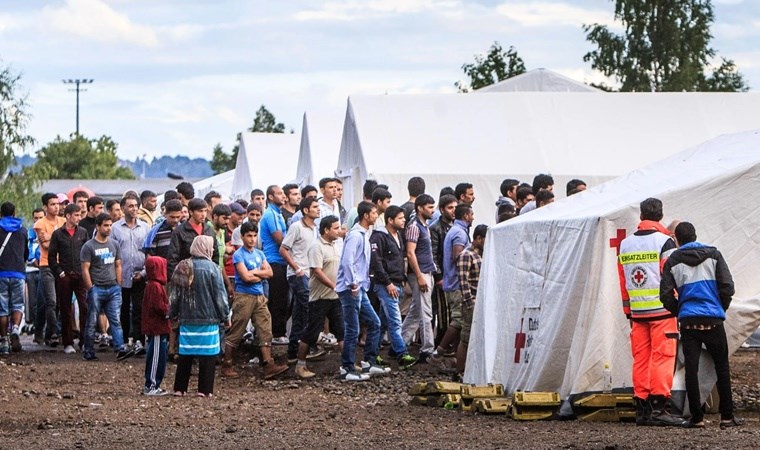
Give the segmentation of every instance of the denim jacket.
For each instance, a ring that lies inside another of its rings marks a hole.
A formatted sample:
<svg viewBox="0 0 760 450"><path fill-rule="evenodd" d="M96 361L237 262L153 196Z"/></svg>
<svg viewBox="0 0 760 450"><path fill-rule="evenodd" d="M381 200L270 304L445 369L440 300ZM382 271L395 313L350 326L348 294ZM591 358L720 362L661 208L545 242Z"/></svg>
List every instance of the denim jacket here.
<svg viewBox="0 0 760 450"><path fill-rule="evenodd" d="M230 311L227 301L227 295L219 265L207 259L195 257L191 259L193 267L193 275L192 282L189 288L183 287L172 283L170 298L170 318L179 320L180 324L193 325L219 324L228 320Z"/></svg>

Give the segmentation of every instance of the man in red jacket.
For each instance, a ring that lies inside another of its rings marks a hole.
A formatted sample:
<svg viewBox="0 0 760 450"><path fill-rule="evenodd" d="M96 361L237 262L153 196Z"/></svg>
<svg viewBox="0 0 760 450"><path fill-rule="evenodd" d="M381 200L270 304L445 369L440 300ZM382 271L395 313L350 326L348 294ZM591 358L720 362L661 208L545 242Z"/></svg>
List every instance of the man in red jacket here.
<svg viewBox="0 0 760 450"><path fill-rule="evenodd" d="M146 358L145 381L143 394L147 396L163 396L169 393L160 387L164 376L168 357L168 337L171 330L169 319L169 303L166 289L167 277L167 263L165 259L157 256L149 256L145 263L147 278L142 307L142 331L146 338Z"/></svg>

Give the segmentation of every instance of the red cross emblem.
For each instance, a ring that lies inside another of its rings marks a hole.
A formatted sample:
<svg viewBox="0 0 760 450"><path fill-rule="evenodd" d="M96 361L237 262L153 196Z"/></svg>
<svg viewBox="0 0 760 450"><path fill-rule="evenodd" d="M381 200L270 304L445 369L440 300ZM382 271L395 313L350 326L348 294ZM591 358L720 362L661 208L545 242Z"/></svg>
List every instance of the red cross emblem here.
<svg viewBox="0 0 760 450"><path fill-rule="evenodd" d="M526 347L526 334L522 332L523 324L524 319L521 319L521 323L520 332L515 334L515 350L514 363L520 363L521 350Z"/></svg>
<svg viewBox="0 0 760 450"><path fill-rule="evenodd" d="M635 287L640 287L644 285L647 279L647 274L645 270L641 266L637 266L633 268L631 275L631 280Z"/></svg>
<svg viewBox="0 0 760 450"><path fill-rule="evenodd" d="M624 229L617 229L617 233L615 238L610 239L609 242L610 248L615 248L616 250L616 254L618 254L619 256L621 243L626 237L626 230Z"/></svg>

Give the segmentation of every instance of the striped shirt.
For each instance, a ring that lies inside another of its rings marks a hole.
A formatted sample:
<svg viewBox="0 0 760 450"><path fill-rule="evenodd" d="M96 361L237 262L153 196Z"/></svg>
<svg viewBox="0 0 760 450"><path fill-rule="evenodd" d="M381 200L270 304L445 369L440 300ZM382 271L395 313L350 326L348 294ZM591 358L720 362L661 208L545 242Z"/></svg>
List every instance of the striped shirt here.
<svg viewBox="0 0 760 450"><path fill-rule="evenodd" d="M476 297L482 262L482 258L480 254L472 249L472 245L461 252L457 259L457 271L459 282L459 287L463 296L463 302L469 302L474 301Z"/></svg>

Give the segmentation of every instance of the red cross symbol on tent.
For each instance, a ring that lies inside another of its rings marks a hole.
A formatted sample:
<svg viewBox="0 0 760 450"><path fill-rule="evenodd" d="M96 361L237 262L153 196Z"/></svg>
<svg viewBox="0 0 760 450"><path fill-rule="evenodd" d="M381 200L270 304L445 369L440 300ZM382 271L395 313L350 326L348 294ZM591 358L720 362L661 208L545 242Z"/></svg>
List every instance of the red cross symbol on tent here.
<svg viewBox="0 0 760 450"><path fill-rule="evenodd" d="M625 239L626 235L626 230L624 229L617 229L617 233L615 238L610 239L609 242L610 248L615 248L616 250L616 254L618 254L619 256L620 250L620 246L621 242Z"/></svg>
<svg viewBox="0 0 760 450"><path fill-rule="evenodd" d="M522 332L523 324L524 319L521 319L521 323L520 332L515 334L515 352L514 363L520 363L521 351L526 345L526 334Z"/></svg>

